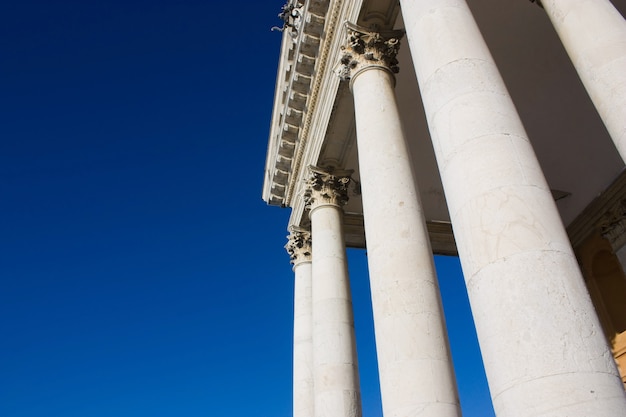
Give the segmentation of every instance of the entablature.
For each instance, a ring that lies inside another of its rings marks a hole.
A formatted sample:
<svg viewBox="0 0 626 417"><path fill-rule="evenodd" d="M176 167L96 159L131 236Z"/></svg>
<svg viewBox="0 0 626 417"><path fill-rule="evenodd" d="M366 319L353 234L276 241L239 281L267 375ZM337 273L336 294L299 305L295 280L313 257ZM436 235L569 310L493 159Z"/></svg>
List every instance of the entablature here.
<svg viewBox="0 0 626 417"><path fill-rule="evenodd" d="M289 0L284 7L281 16L285 20L280 60L277 75L274 105L266 163L263 199L270 205L286 206L286 194L300 132L314 75L316 63L324 33L324 28L329 2L321 0Z"/></svg>

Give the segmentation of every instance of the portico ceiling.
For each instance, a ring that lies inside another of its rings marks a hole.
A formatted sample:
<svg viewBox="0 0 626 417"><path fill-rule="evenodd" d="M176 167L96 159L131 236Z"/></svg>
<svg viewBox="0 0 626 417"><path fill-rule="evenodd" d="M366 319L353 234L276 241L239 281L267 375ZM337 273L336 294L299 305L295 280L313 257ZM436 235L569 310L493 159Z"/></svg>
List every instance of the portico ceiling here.
<svg viewBox="0 0 626 417"><path fill-rule="evenodd" d="M535 150L550 187L554 190L559 210L565 225L569 224L623 171L624 165L574 69L572 64L543 9L527 0L467 0L469 5L513 99ZM305 7L312 7L321 18L312 22L324 28L316 40L314 34L305 39L309 48L317 48L312 63L300 56L303 39L295 44L286 34L279 71L263 197L270 204L293 207L290 224L299 225L305 222L304 206L299 194L309 164L335 163L355 171L353 176L358 184L359 174L352 99L347 83L341 82L332 71L338 60L340 46L343 42L343 20L357 20L363 26L376 24L383 28L403 28L400 8L396 1L323 2L310 0L305 3ZM404 41L398 57L400 72L397 76L396 94L406 135L413 158L416 181L419 185L427 221L435 225L449 221L444 195L429 135L408 45ZM362 209L358 188L355 188L345 209L347 219L348 245L361 246L358 224ZM305 86L294 84L306 78L297 70L305 64L310 66ZM614 0L613 4L622 14L626 13L626 0ZM292 96L301 101L301 110L295 110L288 104ZM284 121L289 116L295 122L287 127Z"/></svg>

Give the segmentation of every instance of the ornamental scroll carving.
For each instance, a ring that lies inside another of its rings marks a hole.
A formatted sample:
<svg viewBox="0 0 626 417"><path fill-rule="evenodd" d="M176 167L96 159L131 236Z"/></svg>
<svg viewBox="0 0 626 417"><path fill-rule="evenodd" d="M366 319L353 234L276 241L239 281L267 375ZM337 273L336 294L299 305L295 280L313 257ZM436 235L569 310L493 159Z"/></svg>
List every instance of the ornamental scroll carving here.
<svg viewBox="0 0 626 417"><path fill-rule="evenodd" d="M342 206L346 204L348 200L348 191L351 180L352 170L341 170L329 168L322 168L310 166L311 175L305 184L304 200L306 207L312 209L323 204L329 204L338 206Z"/></svg>
<svg viewBox="0 0 626 417"><path fill-rule="evenodd" d="M342 54L340 59L340 63L336 71L339 77L343 80L349 80L356 73L360 70L369 66L378 66L389 70L394 73L399 73L398 61L396 58L400 44L400 40L405 32L400 30L383 32L374 32L362 27L346 22L347 34L347 41L346 45L342 46Z"/></svg>
<svg viewBox="0 0 626 417"><path fill-rule="evenodd" d="M622 200L606 212L598 224L601 234L611 245L614 251L616 251L626 244L626 200Z"/></svg>
<svg viewBox="0 0 626 417"><path fill-rule="evenodd" d="M296 228L290 228L290 234L287 236L288 242L285 247L290 257L291 264L295 265L302 262L311 261L311 233L307 230Z"/></svg>

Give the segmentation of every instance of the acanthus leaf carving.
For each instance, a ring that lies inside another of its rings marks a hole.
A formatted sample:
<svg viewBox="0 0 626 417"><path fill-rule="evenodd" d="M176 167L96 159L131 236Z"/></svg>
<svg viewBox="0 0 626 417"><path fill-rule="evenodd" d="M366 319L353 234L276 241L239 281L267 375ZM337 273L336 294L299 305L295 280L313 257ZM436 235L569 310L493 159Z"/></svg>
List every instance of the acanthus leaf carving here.
<svg viewBox="0 0 626 417"><path fill-rule="evenodd" d="M309 230L293 227L290 229L290 233L287 237L288 241L285 247L290 257L290 262L294 265L303 262L311 261L311 247L312 249L311 240L311 234Z"/></svg>
<svg viewBox="0 0 626 417"><path fill-rule="evenodd" d="M352 180L351 176L353 172L352 170L340 170L332 168L323 168L311 166L309 167L311 174L305 184L304 200L306 207L312 209L323 204L329 204L341 207L348 202L348 196L349 186Z"/></svg>
<svg viewBox="0 0 626 417"><path fill-rule="evenodd" d="M350 80L359 70L369 66L376 66L384 68L394 73L399 73L398 61L396 57L400 46L400 40L405 32L400 30L381 32L371 31L365 28L346 22L347 34L347 42L342 48L342 53L338 67L336 70L338 76L343 80Z"/></svg>

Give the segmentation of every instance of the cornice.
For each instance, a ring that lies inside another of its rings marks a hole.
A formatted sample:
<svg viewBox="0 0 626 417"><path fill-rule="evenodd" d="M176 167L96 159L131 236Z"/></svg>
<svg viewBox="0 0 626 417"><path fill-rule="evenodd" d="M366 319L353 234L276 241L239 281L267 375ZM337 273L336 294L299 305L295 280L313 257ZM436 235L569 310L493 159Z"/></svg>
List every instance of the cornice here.
<svg viewBox="0 0 626 417"><path fill-rule="evenodd" d="M336 29L340 29L340 18L344 0L336 0L330 2L327 12L327 21L325 27L325 34L324 41L320 46L320 50L318 58L316 76L312 81L309 100L309 107L302 124L302 128L300 134L300 139L295 155L292 174L286 190L285 202L287 206L292 206L292 202L294 193L299 187L300 183L304 181L301 171L307 171L301 169L304 154L307 149L309 134L314 118L319 118L317 111L320 95L322 91L334 102L336 88L332 89L321 89L333 63L335 54L331 53L335 42ZM307 165L315 165L318 161L310 161Z"/></svg>
<svg viewBox="0 0 626 417"><path fill-rule="evenodd" d="M300 139L304 116L310 112L307 105L314 78L314 73L320 52L320 45L324 37L324 28L329 2L321 0L290 0L286 5L298 10L297 24L293 25L285 25L277 77L273 111L267 155L263 191L263 198L269 205L287 206L289 177L296 171L293 166L297 148L301 147Z"/></svg>

